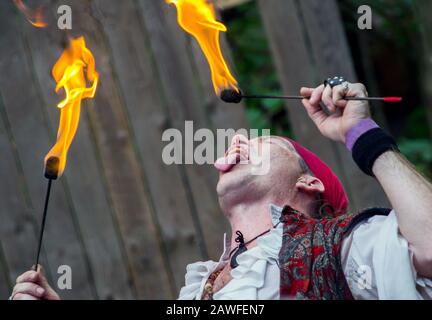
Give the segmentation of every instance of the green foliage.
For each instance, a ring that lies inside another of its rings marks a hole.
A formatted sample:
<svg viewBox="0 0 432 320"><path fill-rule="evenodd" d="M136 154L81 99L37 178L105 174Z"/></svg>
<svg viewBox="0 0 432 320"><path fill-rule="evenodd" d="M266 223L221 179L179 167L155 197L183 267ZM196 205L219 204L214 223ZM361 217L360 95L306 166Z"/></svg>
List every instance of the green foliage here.
<svg viewBox="0 0 432 320"><path fill-rule="evenodd" d="M422 100L421 79L421 56L424 43L421 34L421 22L415 11L421 9L419 1L427 0L340 0L339 2L348 36L352 38L358 34L357 23L357 8L361 5L368 5L373 9L374 27L372 31L363 31L367 38L370 49L370 59L375 67L371 70L365 70L361 69L359 73L369 73L373 74L379 85L378 89L384 92L391 90L400 90L404 96L405 102L402 107L386 108L386 116L393 135L397 137L400 143L402 152L427 176L432 177L432 169L430 131L427 119L426 108ZM360 57L356 56L357 69Z"/></svg>
<svg viewBox="0 0 432 320"><path fill-rule="evenodd" d="M357 27L357 21L358 17L357 8L362 5L368 5L373 9L374 27L372 31L375 37L382 41L388 42L393 46L400 50L402 54L412 57L417 57L418 51L412 49L416 47L419 39L419 24L414 15L413 6L415 0L339 0L341 11L350 18L344 21L347 31L354 31Z"/></svg>
<svg viewBox="0 0 432 320"><path fill-rule="evenodd" d="M423 138L424 140L428 137L430 132L425 120L427 119L426 108L418 107L413 110L408 116L406 120L405 130L404 130L402 139L414 139L414 140Z"/></svg>
<svg viewBox="0 0 432 320"><path fill-rule="evenodd" d="M400 150L412 163L416 164L417 169L427 177L432 177L432 142L428 139L403 139L399 144Z"/></svg>

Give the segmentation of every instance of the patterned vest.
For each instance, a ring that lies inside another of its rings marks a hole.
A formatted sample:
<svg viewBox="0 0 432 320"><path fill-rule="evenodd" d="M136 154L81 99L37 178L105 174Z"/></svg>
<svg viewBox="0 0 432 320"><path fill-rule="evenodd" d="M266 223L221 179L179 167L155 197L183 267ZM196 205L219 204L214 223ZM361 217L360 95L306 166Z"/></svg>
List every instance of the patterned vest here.
<svg viewBox="0 0 432 320"><path fill-rule="evenodd" d="M282 299L334 300L349 300L353 298L342 268L340 253L343 239L359 223L375 215L386 215L390 214L390 209L369 209L356 215L348 214L329 219L313 219L287 206L282 212L281 221L284 225L283 232L282 246L279 256L279 260L281 272L280 293Z"/></svg>

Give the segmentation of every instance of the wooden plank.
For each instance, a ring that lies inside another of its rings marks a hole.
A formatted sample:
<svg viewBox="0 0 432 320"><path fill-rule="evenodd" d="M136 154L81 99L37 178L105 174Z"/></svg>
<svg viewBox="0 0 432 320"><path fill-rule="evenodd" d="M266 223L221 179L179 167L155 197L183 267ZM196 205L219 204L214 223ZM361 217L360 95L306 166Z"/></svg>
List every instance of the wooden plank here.
<svg viewBox="0 0 432 320"><path fill-rule="evenodd" d="M163 52L169 52L176 55L180 59L173 64L187 67L181 72L185 82L193 85L193 92L196 96L195 103L187 104L192 111L194 119L194 125L212 130L216 135L216 130L221 129L231 129L236 130L248 127L245 112L245 107L243 103L237 104L228 104L224 102L215 94L208 63L197 41L180 27L177 21L176 11L174 7L163 6L158 9L164 17L163 26L159 26L165 30L169 30L170 38L168 43L173 44L169 49L163 48ZM198 186L194 190L204 190L210 186L207 200L198 196L198 206L202 203L209 204L209 208L214 207L218 207L218 203L214 202L215 189L219 176L218 172L212 167L204 166L194 166L189 174L194 175L196 171L200 182L202 181L204 189ZM209 217L203 224L217 222L217 228L212 230L217 231L217 235L211 235L209 240L214 244L208 243L207 246L211 257L216 259L220 255L221 245L219 234L228 228L227 221L223 219L218 211L214 211L215 215ZM228 45L221 32L221 46L229 65L233 65ZM200 215L209 209L203 208L199 209ZM172 88L166 90L171 96ZM215 154L217 159L224 154ZM161 60L162 67L167 63ZM209 230L205 230L207 239ZM197 177L190 178L194 181ZM215 140L215 152L217 146ZM168 75L169 71L164 74Z"/></svg>
<svg viewBox="0 0 432 320"><path fill-rule="evenodd" d="M323 49L312 45L313 41L324 44L317 38L321 37L328 37L334 33L333 27L324 28L322 23L313 28L305 28L306 15L308 20L322 19L323 13L316 8L307 11L296 4L304 2L273 0L268 1L259 1L260 9L269 39L283 89L286 94L297 93L301 86L309 86L319 83L329 75L336 74L342 74L351 79L355 79L355 73L350 63L351 59L346 48L346 44L340 44L344 38L334 36L338 40L332 40L332 47ZM341 179L346 189L351 202L351 211L360 208L385 202L383 194L373 180L367 177L358 170L344 147L323 137L310 120L300 102L287 102L287 108L291 123L296 139L315 152L326 162L330 165ZM326 64L334 61L333 70L324 70L316 64ZM330 52L334 51L336 56L348 60L338 60L332 57ZM328 7L328 2L315 2L321 7ZM330 61L324 61L318 56L321 52ZM337 66L345 65L346 61L345 70L337 69ZM336 61L344 61L344 64L336 63ZM346 54L338 53L339 49ZM315 35L310 39L310 33ZM326 32L333 29L332 33ZM345 49L339 47L345 45Z"/></svg>
<svg viewBox="0 0 432 320"><path fill-rule="evenodd" d="M160 89L157 82L157 75L154 71L146 37L142 32L140 19L137 15L137 8L133 2L129 2L109 7L104 6L96 2L98 10L102 13L101 23L113 54L113 63L126 108L128 120L133 131L134 142L141 161L143 179L152 197L152 205L155 211L155 220L160 228L161 236L166 253L166 263L172 273L174 280L174 295L177 296L179 287L184 283L185 266L193 260L202 258L197 249L197 238L186 193L181 176L177 167L164 165L161 156L164 144L161 140L162 133L169 125L169 119L160 99ZM124 23L113 23L119 19ZM131 34L125 38L123 34Z"/></svg>
<svg viewBox="0 0 432 320"><path fill-rule="evenodd" d="M261 14L275 62L282 88L285 94L297 94L300 87L309 85L316 83L313 66L305 40L300 18L296 7L294 1L288 1L270 0L268 1L259 1L260 10ZM337 157L334 152L335 144L323 137L321 135L309 118L306 112L299 102L287 101L286 107L294 134L297 140L315 152L327 163L333 168L338 176L342 178L345 188L348 185L342 171L338 165ZM348 187L347 192L352 192Z"/></svg>
<svg viewBox="0 0 432 320"><path fill-rule="evenodd" d="M431 86L432 78L432 40L430 36L432 32L432 18L430 14L432 7L432 1L415 1L413 4L414 11L417 19L418 19L421 32L422 46L422 53L421 83L423 95L422 99L425 107L428 118L429 129L432 137L432 108L430 107L432 104L432 90Z"/></svg>
<svg viewBox="0 0 432 320"><path fill-rule="evenodd" d="M242 102L238 104L229 104L224 102L215 94L210 71L209 65L197 41L192 37L187 34L185 41L186 50L192 54L192 65L193 71L199 78L200 85L196 89L199 93L203 105L198 107L208 115L209 127L215 132L220 129L228 130L232 129L236 131L240 129L248 129L249 125L246 117L245 108L245 104ZM224 56L232 72L234 72L234 64L229 46L224 33L221 33L221 45ZM210 185L216 186L219 177L218 172L210 168L205 167L205 170L202 174ZM217 159L224 154L215 154ZM174 20L173 13L171 13L171 20ZM180 30L180 26L176 25L176 29ZM224 230L230 230L227 225ZM215 241L220 241L218 237ZM185 31L181 30L182 34Z"/></svg>
<svg viewBox="0 0 432 320"><path fill-rule="evenodd" d="M0 242L0 300L5 300L9 298L11 294L12 290L12 282L9 277L9 270L8 270L6 258L4 254L1 241Z"/></svg>
<svg viewBox="0 0 432 320"><path fill-rule="evenodd" d="M0 168L0 201L1 205L0 212L0 244L0 282L2 282L2 276L5 275L4 283L0 283L0 299L3 298L4 289L14 283L17 276L28 269L34 261L36 247L32 244L37 244L36 231L36 222L32 213L31 204L26 200L24 195L26 186L23 186L23 180L17 168L16 155L13 150L13 138L7 125L8 121L6 118L2 97L0 93L0 153L2 156L2 160ZM46 266L46 261L45 256L42 251L42 263Z"/></svg>
<svg viewBox="0 0 432 320"><path fill-rule="evenodd" d="M221 9L229 9L243 4L252 0L215 0L214 3Z"/></svg>
<svg viewBox="0 0 432 320"><path fill-rule="evenodd" d="M188 49L184 32L178 28L175 9L162 2L139 1L146 32L148 36L157 68L161 81L161 88L163 92L165 105L169 113L172 126L184 132L184 121L190 120L194 121L194 129L211 128L211 124L205 109L205 101L199 96L199 78L195 76L191 63L192 56ZM220 256L223 246L222 236L226 229L226 224L220 211L215 190L215 179L208 175L209 170L215 170L207 166L191 165L184 167L179 167L185 186L192 197L189 201L197 228L202 228L201 242L205 244L206 252L202 253L216 260Z"/></svg>
<svg viewBox="0 0 432 320"><path fill-rule="evenodd" d="M178 25L175 6L164 6L159 9L162 13L164 17L163 26L164 30L168 30L171 37L169 42L174 47L170 50L177 50L179 60L174 62L174 64L183 63L186 68L182 70L183 76L192 80L188 85L192 84L195 96L195 103L190 106L195 117L198 116L205 119L205 125L212 129L238 129L247 127L247 121L245 113L245 106L243 103L237 104L228 104L224 102L215 94L211 77L209 65L198 43L193 37L188 34ZM224 33L220 33L222 51L227 62L233 71L234 65Z"/></svg>
<svg viewBox="0 0 432 320"><path fill-rule="evenodd" d="M210 69L207 61L197 41L195 41L192 37L188 37L190 49L193 55L193 66L196 73L199 77L201 83L199 96L204 100L204 109L211 123L213 130L218 129L233 129L237 130L241 128L248 128L248 123L246 117L244 103L236 104L228 104L224 102L216 96L212 83ZM234 64L230 50L226 38L225 34L221 33L221 45L223 53L232 72L234 72Z"/></svg>
<svg viewBox="0 0 432 320"><path fill-rule="evenodd" d="M319 79L324 79L329 76L336 75L343 75L352 82L356 82L357 78L351 56L338 6L335 0L331 0L323 2L318 0L299 1L300 9L304 18L305 27L309 38L317 72ZM388 206L389 204L385 194L375 179L368 177L358 169L352 159L350 154L343 145L337 144L337 150L340 164L343 168L348 181L351 186L352 194L352 199L354 199L355 208L359 209L372 206Z"/></svg>
<svg viewBox="0 0 432 320"><path fill-rule="evenodd" d="M150 186L143 182L143 173L136 150L137 146L134 142L135 136L142 135L141 145L147 143L146 136L152 138L153 131L148 121L137 124L141 131L135 133L131 128L123 99L132 92L121 93L117 76L121 75L118 70L135 74L136 65L131 64L125 69L117 68L120 63L129 63L128 46L111 47L103 26L100 22L98 15L111 13L113 16L109 26L113 31L121 28L121 34L116 36L122 41L127 39L137 31L129 29L130 24L129 17L121 13L124 8L129 8L127 2L123 5L113 3L109 6L99 5L95 1L74 3L72 7L73 11L79 13L74 15L75 27L72 35L85 35L89 46L94 54L102 80L92 107L86 109L100 154L100 160L106 179L126 250L136 289L139 298L153 299L174 297L175 285L166 259L170 259L173 264L182 265L184 278L184 262L189 252L193 257L195 245L185 242L194 236L184 227L187 237L182 238L183 227L188 221L186 216L183 221L174 221L166 215L172 215L173 210L183 210L182 202L170 202L174 199L169 196L170 188L174 188L175 176L171 177L172 181L158 189L158 195L162 208L158 207L154 208L147 190ZM155 148L148 148L143 155L144 161L153 172L150 181L151 186L158 186L160 171L153 168L160 162L160 154ZM148 119L148 115L141 105L146 99L142 94L142 82L138 82L138 88L128 79L124 84L134 92L137 113L132 116L137 119ZM161 250L159 229L155 221L156 215L162 217L162 223L173 229L170 235L170 251L166 254ZM181 278L176 278L179 284Z"/></svg>
<svg viewBox="0 0 432 320"><path fill-rule="evenodd" d="M102 170L98 161L98 155L93 136L89 127L87 116L81 116L79 127L68 155L68 163L63 179L67 186L76 219L81 231L83 242L88 253L90 266L99 299L130 299L134 297L134 287L130 286L131 278L124 252L121 237L118 233L116 220L110 204L109 196L106 192L106 188ZM49 72L63 50L62 45L63 33L54 27L43 31L27 26L26 40L34 62L36 79L43 93L45 111L48 115L53 138L57 129L59 118L59 111L56 105L63 97L56 94L53 89L55 84ZM91 107L87 99L82 102L82 110ZM54 3L54 8L58 7L59 3ZM73 12L78 15L78 11Z"/></svg>
<svg viewBox="0 0 432 320"><path fill-rule="evenodd" d="M0 39L0 73L10 77L0 77L0 90L3 97L5 108L15 140L17 151L21 160L22 168L36 219L40 222L47 181L43 177L43 158L52 143L45 121L42 101L34 82L30 60L21 35L22 18L17 12L12 2L1 2L0 9L0 28L2 32ZM49 268L56 271L58 265L68 264L73 270L73 289L61 292L63 298L89 298L94 297L85 252L74 222L71 216L72 212L63 183L59 181L54 184L51 196L50 209L45 236L45 246L49 261ZM30 268L30 263L21 270ZM36 249L36 243L29 244Z"/></svg>
<svg viewBox="0 0 432 320"><path fill-rule="evenodd" d="M367 84L368 92L370 96L379 96L381 95L378 84L375 74L374 69L372 55L372 48L371 44L370 34L366 33L362 30L357 29L356 33L358 44L360 60L361 60L361 66L364 71L364 80L360 79L359 81ZM387 130L389 128L388 124L384 110L385 103L378 101L374 103L374 108L372 108L371 112L376 122L380 124L381 127Z"/></svg>

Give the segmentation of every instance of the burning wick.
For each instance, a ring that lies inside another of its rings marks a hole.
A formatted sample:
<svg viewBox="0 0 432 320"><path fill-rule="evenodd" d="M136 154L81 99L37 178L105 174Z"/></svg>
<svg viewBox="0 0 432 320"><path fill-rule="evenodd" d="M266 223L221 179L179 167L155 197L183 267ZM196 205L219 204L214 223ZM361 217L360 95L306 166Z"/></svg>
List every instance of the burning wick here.
<svg viewBox="0 0 432 320"><path fill-rule="evenodd" d="M59 171L60 159L57 157L49 157L51 158L47 159L45 166L45 171L44 175L47 179L52 180L56 180L58 177Z"/></svg>
<svg viewBox="0 0 432 320"><path fill-rule="evenodd" d="M240 103L244 99L268 99L291 100L298 100L309 99L309 97L299 96L281 96L259 95L244 95L240 92L230 89L226 89L221 92L220 97L224 102L231 103ZM401 97L345 97L344 100L351 101L380 101L387 102L391 103L402 102L403 98Z"/></svg>
<svg viewBox="0 0 432 320"><path fill-rule="evenodd" d="M237 92L237 91L230 89L226 89L221 92L220 97L224 102L231 103L237 103L237 104L241 102L245 96L244 97L241 91Z"/></svg>

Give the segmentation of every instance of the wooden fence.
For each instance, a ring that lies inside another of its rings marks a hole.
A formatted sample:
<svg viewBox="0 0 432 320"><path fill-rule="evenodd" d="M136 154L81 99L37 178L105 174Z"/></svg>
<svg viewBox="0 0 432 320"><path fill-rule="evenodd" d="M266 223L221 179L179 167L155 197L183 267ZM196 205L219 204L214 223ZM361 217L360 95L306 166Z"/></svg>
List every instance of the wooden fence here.
<svg viewBox="0 0 432 320"><path fill-rule="evenodd" d="M73 272L73 289L60 292L64 299L159 299L174 298L183 284L186 265L194 261L219 257L222 249L222 236L228 227L220 212L215 191L217 175L208 165L165 166L160 158L164 144L160 139L166 128L177 128L183 132L185 120L194 120L194 128L247 128L243 105L222 104L214 95L207 64L197 45L177 25L174 8L167 6L164 1L144 0L109 1L105 0L66 1L73 9L73 36L84 35L88 46L94 54L101 80L95 99L83 103L81 120L77 135L71 148L65 175L54 183L41 260L51 281L56 282L58 265L69 265ZM43 29L33 28L14 7L12 1L0 1L0 299L8 297L15 278L33 264L46 184L42 174L44 156L54 142L59 114L56 105L61 98L55 94L50 69L61 53L64 33L53 26ZM334 0L323 1L259 0L261 11L283 87L287 93L297 92L299 86L315 83L325 75L342 74L355 77ZM323 157L340 175L353 201L353 209L375 203L385 203L383 195L371 179L364 177L354 166L346 150L320 137L300 106L287 106L296 137ZM55 12L65 1L51 0L50 7Z"/></svg>

